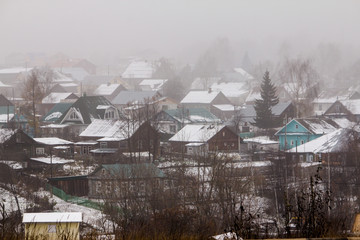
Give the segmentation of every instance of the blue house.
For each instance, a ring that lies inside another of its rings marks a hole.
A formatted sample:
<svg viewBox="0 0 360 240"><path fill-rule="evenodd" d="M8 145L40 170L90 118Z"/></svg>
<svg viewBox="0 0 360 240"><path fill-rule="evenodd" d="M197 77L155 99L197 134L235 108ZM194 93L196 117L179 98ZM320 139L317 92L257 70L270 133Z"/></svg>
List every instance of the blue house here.
<svg viewBox="0 0 360 240"><path fill-rule="evenodd" d="M279 136L280 150L287 150L308 142L317 138L323 135L334 131L340 127L336 122L330 119L324 119L315 118L311 119L293 119L277 132L276 131L275 136Z"/></svg>

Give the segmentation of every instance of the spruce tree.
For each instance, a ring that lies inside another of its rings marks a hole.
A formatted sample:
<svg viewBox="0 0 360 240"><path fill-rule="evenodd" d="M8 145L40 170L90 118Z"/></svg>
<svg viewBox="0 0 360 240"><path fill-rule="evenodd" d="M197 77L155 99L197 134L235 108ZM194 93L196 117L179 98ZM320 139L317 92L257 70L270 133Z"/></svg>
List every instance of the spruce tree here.
<svg viewBox="0 0 360 240"><path fill-rule="evenodd" d="M276 88L272 82L269 76L269 72L267 70L264 75L263 80L261 86L261 99L256 99L254 108L255 108L256 113L255 124L257 127L266 129L275 127L278 123L278 121L272 112L271 108L277 104L278 104L279 100L278 96L276 94Z"/></svg>

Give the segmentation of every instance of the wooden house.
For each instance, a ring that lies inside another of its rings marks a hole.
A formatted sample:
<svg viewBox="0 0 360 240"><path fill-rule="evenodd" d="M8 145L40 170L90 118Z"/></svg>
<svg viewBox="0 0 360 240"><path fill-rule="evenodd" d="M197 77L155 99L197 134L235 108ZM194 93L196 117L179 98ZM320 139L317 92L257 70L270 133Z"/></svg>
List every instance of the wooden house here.
<svg viewBox="0 0 360 240"><path fill-rule="evenodd" d="M7 160L24 161L30 157L34 156L35 150L36 141L21 130L19 129L11 130L13 129L8 129L2 128L4 129L0 129L0 159Z"/></svg>
<svg viewBox="0 0 360 240"><path fill-rule="evenodd" d="M65 139L70 140L74 140L79 139L79 135L93 120L98 119L120 119L120 113L105 97L101 96L84 96L81 97L63 112L60 117L56 120L57 125L62 125L67 127L68 132ZM49 132L52 128L47 127Z"/></svg>
<svg viewBox="0 0 360 240"><path fill-rule="evenodd" d="M138 163L134 164L104 164L100 166L92 173L88 176L89 198L102 199L111 199L115 200L117 199L140 198L146 198L146 196L150 196L152 191L156 188L159 190L160 188L164 187L166 177L164 173L152 163Z"/></svg>
<svg viewBox="0 0 360 240"><path fill-rule="evenodd" d="M222 121L206 109L204 108L192 108L188 109L182 108L178 108L176 109L164 110L159 112L155 118L157 123L162 131L172 135L177 132L187 124L204 123L219 123Z"/></svg>
<svg viewBox="0 0 360 240"><path fill-rule="evenodd" d="M115 83L113 84L109 83L105 83L100 85L93 91L93 95L96 96L103 96L110 101L112 101L121 91L125 91L126 89L125 87L120 84Z"/></svg>
<svg viewBox="0 0 360 240"><path fill-rule="evenodd" d="M37 143L37 145L35 151L36 156L45 156L54 155L60 157L67 158L71 158L73 157L74 149L74 144L73 142L62 139L55 137L47 137L43 138L34 138L34 139Z"/></svg>
<svg viewBox="0 0 360 240"><path fill-rule="evenodd" d="M23 220L24 225L25 223L25 239L45 239L52 240L63 239L67 239L80 240L80 223L82 223L82 212L47 212L45 213L24 213Z"/></svg>
<svg viewBox="0 0 360 240"><path fill-rule="evenodd" d="M63 92L52 92L44 98L42 99L42 103L37 105L37 108L38 114L42 115L42 116L49 112L57 103L63 102L68 103L72 103L76 101L79 97L73 93Z"/></svg>
<svg viewBox="0 0 360 240"><path fill-rule="evenodd" d="M79 136L84 140L95 140L99 142L100 149L96 149L89 151L95 154L99 154L105 150L113 155L115 149L117 153L128 152L148 152L157 157L159 150L160 140L157 131L147 122L141 123L129 120L98 120L93 121Z"/></svg>
<svg viewBox="0 0 360 240"><path fill-rule="evenodd" d="M197 148L201 148L213 152L220 151L231 152L235 152L239 151L240 143L240 139L237 134L232 131L229 127L224 125L208 124L189 124L184 127L171 138L169 140L171 147L172 151L180 153L184 153L186 150L188 154L199 151L199 149L191 149L196 146L194 146L189 143L201 143L203 144L198 144ZM206 147L203 145L205 143Z"/></svg>
<svg viewBox="0 0 360 240"><path fill-rule="evenodd" d="M87 175L83 175L79 176L66 176L49 178L48 180L51 185L62 190L66 193L73 196L79 196L77 197L87 196L88 194L88 182Z"/></svg>
<svg viewBox="0 0 360 240"><path fill-rule="evenodd" d="M354 99L352 100L338 100L335 102L325 111L324 116L330 117L331 118L343 118L345 117L353 121L359 121L360 119L360 99Z"/></svg>
<svg viewBox="0 0 360 240"><path fill-rule="evenodd" d="M313 140L323 135L334 131L340 127L336 122L330 119L322 118L323 119L317 118L310 118L306 119L293 119L278 131L275 134L275 136L279 137L280 146L280 150L287 150L291 148L295 147Z"/></svg>
<svg viewBox="0 0 360 240"><path fill-rule="evenodd" d="M208 91L191 91L181 100L180 104L185 108L204 108L208 110L210 110L210 109L212 105L225 104L231 104L230 100L221 92L212 91L210 88Z"/></svg>
<svg viewBox="0 0 360 240"><path fill-rule="evenodd" d="M348 129L341 128L317 138L316 139L298 146L292 148L286 151L286 156L290 159L297 162L321 162L327 165L332 165L343 166L348 155L353 151L358 144L358 139L359 135L358 132ZM354 149L350 149L353 145Z"/></svg>

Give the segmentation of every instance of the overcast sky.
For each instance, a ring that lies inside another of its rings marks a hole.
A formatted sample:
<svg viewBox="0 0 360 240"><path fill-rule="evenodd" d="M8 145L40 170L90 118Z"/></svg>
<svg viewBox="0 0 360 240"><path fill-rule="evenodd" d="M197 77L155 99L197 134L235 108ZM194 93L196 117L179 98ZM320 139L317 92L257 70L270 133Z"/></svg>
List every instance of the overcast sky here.
<svg viewBox="0 0 360 240"><path fill-rule="evenodd" d="M305 50L322 42L329 42L353 47L359 50L360 38L360 1L332 0L317 1L267 0L252 0L248 1L232 0L103 0L0 0L0 64L6 55L16 52L26 53L31 52L57 53L61 52L74 57L109 56L113 57L118 56L122 57L140 55L147 52L151 52L161 56L176 58L184 58L188 54L201 51L213 41L218 38L226 37L241 50L247 51L256 58L264 57L276 53L277 49L285 42L300 49Z"/></svg>

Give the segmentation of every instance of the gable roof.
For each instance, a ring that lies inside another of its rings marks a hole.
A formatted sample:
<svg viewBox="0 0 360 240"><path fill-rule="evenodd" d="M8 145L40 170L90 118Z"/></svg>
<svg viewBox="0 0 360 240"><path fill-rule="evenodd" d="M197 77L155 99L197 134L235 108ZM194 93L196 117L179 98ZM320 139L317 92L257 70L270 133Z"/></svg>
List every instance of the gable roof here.
<svg viewBox="0 0 360 240"><path fill-rule="evenodd" d="M94 95L107 96L112 94L122 85L118 84L102 84L97 88L95 89L93 93Z"/></svg>
<svg viewBox="0 0 360 240"><path fill-rule="evenodd" d="M239 113L240 111L241 120L247 122L254 123L255 121L256 115L256 111L254 107L254 105L245 105L241 107ZM272 112L275 116L280 116L288 107L292 105L292 103L290 102L286 102L280 103L279 101L279 103L271 108Z"/></svg>
<svg viewBox="0 0 360 240"><path fill-rule="evenodd" d="M356 99L352 100L340 100L339 102L348 110L353 114L356 115L360 115L360 99Z"/></svg>
<svg viewBox="0 0 360 240"><path fill-rule="evenodd" d="M98 167L94 172L90 174L90 176L95 174L102 169L104 169L111 175L115 177L120 177L124 179L134 178L138 178L159 177L161 178L165 176L164 172L158 168L152 163L137 163L135 164L104 164Z"/></svg>
<svg viewBox="0 0 360 240"><path fill-rule="evenodd" d="M289 150L286 152L296 153L294 152L301 153L327 153L340 152L344 152L348 151L348 147L349 139L350 138L353 131L349 129L338 129L332 132L331 132L311 141L305 143Z"/></svg>
<svg viewBox="0 0 360 240"><path fill-rule="evenodd" d="M80 113L83 120L84 124L89 124L91 123L93 119L103 119L105 110L104 108L99 109L98 106L113 106L110 102L109 100L102 96L84 96L79 98L76 102L72 104L70 108L62 114L58 121L63 121L65 117L69 110L73 108L78 112Z"/></svg>
<svg viewBox="0 0 360 240"><path fill-rule="evenodd" d="M47 137L43 138L33 138L36 142L41 144L48 145L72 145L73 143L73 142L62 139L55 137Z"/></svg>
<svg viewBox="0 0 360 240"><path fill-rule="evenodd" d="M216 135L217 133L225 127L225 125L203 124L189 124L185 126L178 132L172 137L168 140L170 141L191 142L206 142Z"/></svg>
<svg viewBox="0 0 360 240"><path fill-rule="evenodd" d="M72 222L82 222L82 213L80 212L47 212L45 213L24 213L23 218L23 223L53 223Z"/></svg>
<svg viewBox="0 0 360 240"><path fill-rule="evenodd" d="M113 104L119 105L123 105L135 103L144 103L147 99L151 99L156 98L157 95L161 95L158 92L154 91L121 91L112 101Z"/></svg>
<svg viewBox="0 0 360 240"><path fill-rule="evenodd" d="M136 123L126 121L118 120L112 120L96 119L78 136L82 137L103 138L107 138L112 140L116 140L118 141L127 139L133 135L139 127L139 124L135 122ZM101 140L105 141L105 139Z"/></svg>
<svg viewBox="0 0 360 240"><path fill-rule="evenodd" d="M212 92L206 91L190 91L181 101L180 103L182 104L191 103L201 103L210 104L219 94L223 94L221 92L211 91Z"/></svg>
<svg viewBox="0 0 360 240"><path fill-rule="evenodd" d="M132 61L128 66L121 76L123 78L135 78L133 79L139 78L143 78L143 79L147 78L151 78L153 74L155 71L153 64L147 61Z"/></svg>
<svg viewBox="0 0 360 240"><path fill-rule="evenodd" d="M5 128L1 128L0 131L0 143L3 143L10 139L17 131L18 130L14 130Z"/></svg>
<svg viewBox="0 0 360 240"><path fill-rule="evenodd" d="M220 91L227 97L239 97L249 92L248 86L246 82L223 82L219 83L214 83L211 85L211 89L216 92L220 92Z"/></svg>
<svg viewBox="0 0 360 240"><path fill-rule="evenodd" d="M336 122L331 119L325 118L309 118L307 119L294 119L289 122L286 126L290 124L294 121L295 121L303 126L310 134L319 135L327 134L336 130L340 127L339 126ZM284 132L285 126L284 127L279 130L279 131L274 134L277 135L283 132Z"/></svg>
<svg viewBox="0 0 360 240"><path fill-rule="evenodd" d="M159 91L168 80L169 79L143 79L139 84L139 86L145 86L149 88L153 91Z"/></svg>
<svg viewBox="0 0 360 240"><path fill-rule="evenodd" d="M76 99L78 98L75 94L66 92L52 92L44 98L43 98L42 102L43 104L58 103L66 99Z"/></svg>
<svg viewBox="0 0 360 240"><path fill-rule="evenodd" d="M60 102L60 103L55 104L53 108L51 108L49 112L44 115L41 120L41 121L46 122L54 122L58 121L61 116L71 107L73 103L64 103Z"/></svg>
<svg viewBox="0 0 360 240"><path fill-rule="evenodd" d="M174 119L179 122L181 122L185 121L185 123L203 123L207 122L209 123L220 122L222 121L218 118L216 116L206 109L202 108L191 108L187 109L179 108L178 109L174 109L164 110L164 112L171 116Z"/></svg>
<svg viewBox="0 0 360 240"><path fill-rule="evenodd" d="M13 106L15 105L4 96L5 95L0 94L0 106Z"/></svg>

